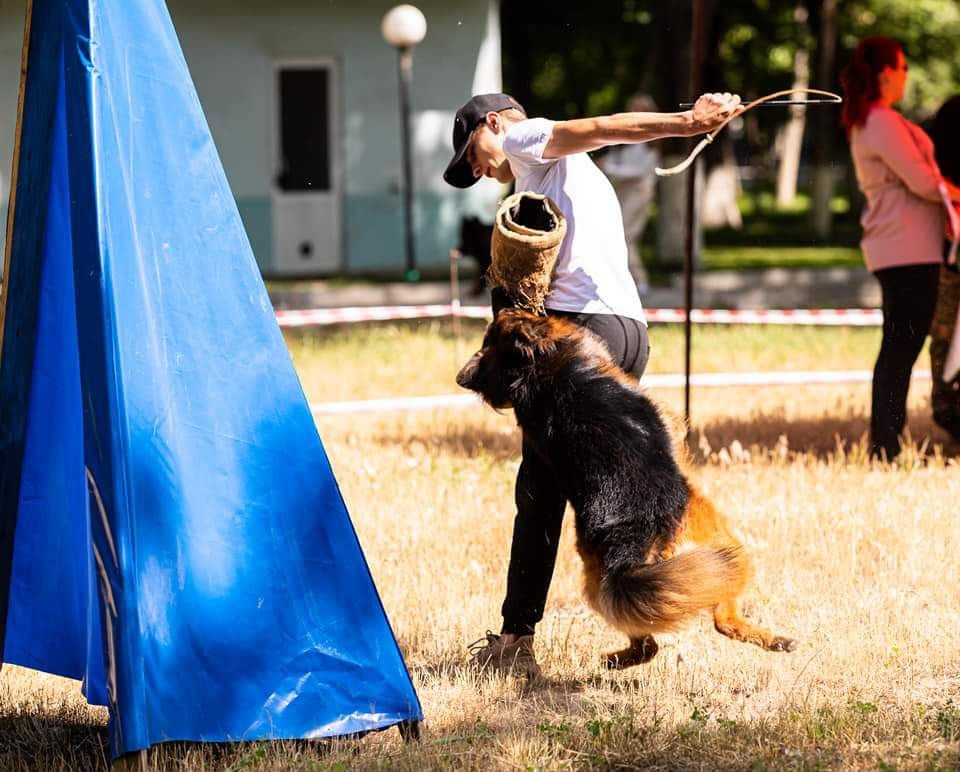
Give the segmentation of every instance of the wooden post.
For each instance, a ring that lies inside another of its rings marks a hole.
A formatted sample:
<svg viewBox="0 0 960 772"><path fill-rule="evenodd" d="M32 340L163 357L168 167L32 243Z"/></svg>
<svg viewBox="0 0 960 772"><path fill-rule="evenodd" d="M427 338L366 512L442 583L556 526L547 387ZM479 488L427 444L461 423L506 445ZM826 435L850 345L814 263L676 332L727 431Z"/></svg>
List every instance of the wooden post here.
<svg viewBox="0 0 960 772"><path fill-rule="evenodd" d="M13 254L15 218L19 186L31 187L23 204L26 213L32 214L35 222L27 224L27 239L36 238L39 231L36 224L44 220L43 214L31 212L40 197L33 194L44 185L44 179L20 178L21 152L27 113L27 73L32 32L33 0L27 0L26 7L10 190L0 298L0 663L3 657L16 524L26 427L26 414L31 380L36 321L36 302L39 289L39 259L34 264L30 258L39 256L39 245L15 266ZM40 166L50 157L47 148L42 148L29 159L32 168ZM48 65L40 64L41 71Z"/></svg>
<svg viewBox="0 0 960 772"><path fill-rule="evenodd" d="M32 17L32 0L27 0L26 5L24 36L22 50L14 144L12 160L12 170L10 178L10 192L8 203L3 269L0 286L0 362L2 358L10 269L14 218L19 167L20 148L21 144L26 81L29 55L30 34Z"/></svg>

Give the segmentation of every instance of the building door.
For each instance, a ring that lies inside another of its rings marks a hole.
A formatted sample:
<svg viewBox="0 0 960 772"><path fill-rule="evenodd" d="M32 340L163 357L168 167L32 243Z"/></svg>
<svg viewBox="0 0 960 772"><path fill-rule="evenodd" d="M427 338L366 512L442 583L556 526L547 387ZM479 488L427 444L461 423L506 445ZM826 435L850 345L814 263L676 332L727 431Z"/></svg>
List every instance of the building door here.
<svg viewBox="0 0 960 772"><path fill-rule="evenodd" d="M276 69L277 109L276 164L273 193L273 256L271 273L286 276L332 273L341 270L341 204L336 87L336 72L333 60L279 62Z"/></svg>

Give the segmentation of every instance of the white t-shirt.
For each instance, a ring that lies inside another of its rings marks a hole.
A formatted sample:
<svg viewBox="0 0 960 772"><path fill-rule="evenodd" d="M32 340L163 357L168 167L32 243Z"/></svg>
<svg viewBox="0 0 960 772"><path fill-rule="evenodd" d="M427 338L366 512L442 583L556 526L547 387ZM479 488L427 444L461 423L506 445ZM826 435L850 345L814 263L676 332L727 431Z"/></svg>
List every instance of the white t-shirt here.
<svg viewBox="0 0 960 772"><path fill-rule="evenodd" d="M567 231L558 256L545 306L554 310L599 314L614 314L635 319L647 324L635 283L629 271L621 208L612 185L585 152L554 159L543 159L543 152L552 135L554 122L543 118L523 120L509 127L504 138L503 148L515 178L517 192L528 191L546 195L554 201L567 219Z"/></svg>

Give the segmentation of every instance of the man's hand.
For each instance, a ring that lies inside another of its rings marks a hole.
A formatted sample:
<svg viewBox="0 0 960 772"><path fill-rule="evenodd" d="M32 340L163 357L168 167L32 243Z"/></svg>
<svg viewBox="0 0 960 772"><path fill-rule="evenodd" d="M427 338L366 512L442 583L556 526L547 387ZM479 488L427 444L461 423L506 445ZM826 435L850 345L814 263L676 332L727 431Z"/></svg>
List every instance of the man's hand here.
<svg viewBox="0 0 960 772"><path fill-rule="evenodd" d="M741 100L739 95L723 92L725 93L707 93L699 97L690 111L690 119L694 134L701 134L711 132L722 124L739 107Z"/></svg>

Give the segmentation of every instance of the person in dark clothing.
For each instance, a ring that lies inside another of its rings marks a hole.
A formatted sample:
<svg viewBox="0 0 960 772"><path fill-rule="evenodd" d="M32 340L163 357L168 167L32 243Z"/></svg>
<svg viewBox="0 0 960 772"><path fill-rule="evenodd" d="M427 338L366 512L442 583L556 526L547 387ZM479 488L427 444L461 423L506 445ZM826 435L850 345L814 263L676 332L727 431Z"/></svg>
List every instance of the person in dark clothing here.
<svg viewBox="0 0 960 772"><path fill-rule="evenodd" d="M960 299L960 276L956 262L945 261L940 270L938 295L931 333L930 352L932 376L932 390L931 399L933 420L960 443L960 376L955 376L947 382L943 379L945 363L955 330ZM936 160L941 172L945 178L955 185L960 185L960 94L946 101L937 113L931 127L930 135L933 142ZM944 244L944 253L949 256L950 241Z"/></svg>
<svg viewBox="0 0 960 772"><path fill-rule="evenodd" d="M504 624L501 632L521 636L533 635L536 624L541 620L554 568L567 496L553 471L524 438L522 461L515 486L515 503L517 508L507 581L507 590L502 609ZM619 367L639 380L647 365L650 349L646 325L632 318L608 314L580 314L547 309L548 315L567 319L589 330L603 340L613 359ZM502 290L498 288L493 291L495 313L511 305Z"/></svg>
<svg viewBox="0 0 960 772"><path fill-rule="evenodd" d="M505 184L516 182L516 191L542 194L553 200L566 219L567 229L556 260L545 305L548 314L563 315L600 336L619 365L638 377L643 373L649 351L644 314L637 289L629 271L621 208L612 186L587 153L612 144L643 142L670 136L692 136L707 132L721 124L739 104L739 97L728 94L703 95L691 110L681 113L631 113L555 122L542 118L529 119L517 101L504 93L473 96L455 115L453 134L454 155L443 177L456 188L467 188L484 176ZM473 662L480 667L504 668L535 677L540 672L533 651L533 632L543 613L556 558L559 536L567 500L562 484L525 441L515 492L517 508L500 635L489 633L475 646ZM494 296L494 309L504 298Z"/></svg>

